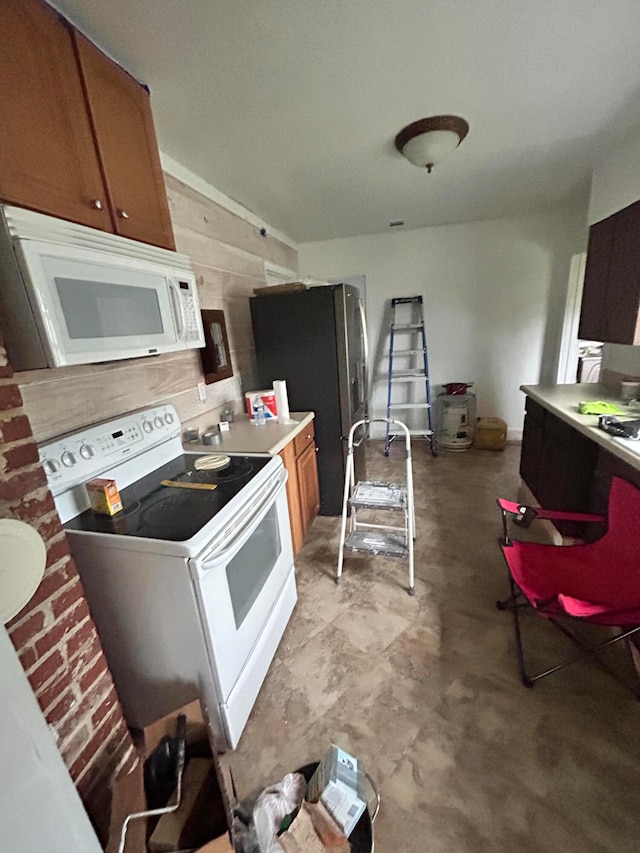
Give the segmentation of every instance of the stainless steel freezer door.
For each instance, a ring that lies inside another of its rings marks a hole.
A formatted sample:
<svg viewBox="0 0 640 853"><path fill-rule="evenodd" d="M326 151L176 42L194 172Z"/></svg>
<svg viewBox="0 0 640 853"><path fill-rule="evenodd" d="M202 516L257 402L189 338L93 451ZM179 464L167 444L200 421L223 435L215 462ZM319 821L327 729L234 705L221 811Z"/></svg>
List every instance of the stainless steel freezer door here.
<svg viewBox="0 0 640 853"><path fill-rule="evenodd" d="M363 327L363 314L357 289L351 285L342 285L334 289L334 299L336 330L336 339L338 359L341 430L343 436L347 436L352 424L365 415L367 408L367 384L365 331Z"/></svg>

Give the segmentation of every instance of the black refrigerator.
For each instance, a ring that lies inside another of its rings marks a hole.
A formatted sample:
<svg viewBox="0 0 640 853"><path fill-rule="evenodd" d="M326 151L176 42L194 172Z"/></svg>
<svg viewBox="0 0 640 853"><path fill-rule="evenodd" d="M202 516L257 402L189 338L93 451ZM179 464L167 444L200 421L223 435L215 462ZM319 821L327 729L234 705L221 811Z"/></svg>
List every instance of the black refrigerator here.
<svg viewBox="0 0 640 853"><path fill-rule="evenodd" d="M250 304L260 386L268 389L277 378L286 380L290 411L314 411L320 497L320 514L334 516L341 515L347 452L347 438L352 424L367 416L367 342L364 306L357 288L347 283L314 287L303 291L252 297ZM354 450L355 481L366 479L364 441ZM360 441L366 432L363 428L356 431L355 442Z"/></svg>

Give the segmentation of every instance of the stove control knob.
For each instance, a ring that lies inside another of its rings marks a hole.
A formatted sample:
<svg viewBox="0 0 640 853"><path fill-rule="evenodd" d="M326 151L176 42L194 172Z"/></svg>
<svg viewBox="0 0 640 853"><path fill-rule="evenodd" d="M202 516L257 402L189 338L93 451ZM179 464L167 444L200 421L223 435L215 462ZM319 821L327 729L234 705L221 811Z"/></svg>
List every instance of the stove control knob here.
<svg viewBox="0 0 640 853"><path fill-rule="evenodd" d="M165 424L169 425L173 423L175 419L172 413L169 412L165 414L164 418Z"/></svg>
<svg viewBox="0 0 640 853"><path fill-rule="evenodd" d="M163 419L159 416L154 417L154 423L155 427L159 429L163 427L164 425Z"/></svg>
<svg viewBox="0 0 640 853"><path fill-rule="evenodd" d="M44 469L47 474L54 474L61 468L58 462L54 460L45 460L43 464Z"/></svg>
<svg viewBox="0 0 640 853"><path fill-rule="evenodd" d="M145 420L142 425L145 432L148 433L152 432L154 428L153 424L151 421Z"/></svg>
<svg viewBox="0 0 640 853"><path fill-rule="evenodd" d="M80 455L86 460L91 459L95 454L95 450L93 446L89 444L83 444L80 448Z"/></svg>
<svg viewBox="0 0 640 853"><path fill-rule="evenodd" d="M77 458L76 454L69 451L66 451L62 454L61 459L62 463L67 467L73 467L77 462Z"/></svg>

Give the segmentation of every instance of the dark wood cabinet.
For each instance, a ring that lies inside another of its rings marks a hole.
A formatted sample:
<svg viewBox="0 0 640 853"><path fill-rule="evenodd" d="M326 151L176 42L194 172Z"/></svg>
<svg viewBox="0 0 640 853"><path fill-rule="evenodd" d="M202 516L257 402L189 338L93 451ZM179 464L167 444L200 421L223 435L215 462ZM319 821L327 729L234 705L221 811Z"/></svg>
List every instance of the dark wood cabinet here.
<svg viewBox="0 0 640 853"><path fill-rule="evenodd" d="M520 464L520 475L534 495L538 495L538 478L542 453L543 442L545 410L531 399L526 398L526 410L523 433Z"/></svg>
<svg viewBox="0 0 640 853"><path fill-rule="evenodd" d="M604 220L594 224L590 229L579 331L579 338L626 344L640 344L640 202L636 202Z"/></svg>
<svg viewBox="0 0 640 853"><path fill-rule="evenodd" d="M593 483L598 457L598 445L553 414L527 398L527 413L525 421L520 470L521 477L544 508L569 511L586 512L591 508ZM583 536L585 532L583 525L578 526L571 522L563 522L556 525L564 536ZM528 431L529 437L525 440Z"/></svg>
<svg viewBox="0 0 640 853"><path fill-rule="evenodd" d="M0 6L0 31L3 35L0 56L0 198L5 201L104 230L111 230L111 221L81 81L78 71L72 35L60 17L49 7L37 0L1 1Z"/></svg>
<svg viewBox="0 0 640 853"><path fill-rule="evenodd" d="M0 29L3 34L3 48L0 57L0 200L89 226L171 249L175 247L147 90L76 31L50 7L39 0L0 0Z"/></svg>

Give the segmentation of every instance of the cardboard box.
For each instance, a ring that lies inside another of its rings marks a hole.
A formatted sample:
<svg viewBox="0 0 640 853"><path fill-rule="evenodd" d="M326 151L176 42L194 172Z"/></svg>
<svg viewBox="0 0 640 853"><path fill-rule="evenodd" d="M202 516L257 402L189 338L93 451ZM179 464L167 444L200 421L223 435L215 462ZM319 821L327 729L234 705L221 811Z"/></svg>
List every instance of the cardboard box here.
<svg viewBox="0 0 640 853"><path fill-rule="evenodd" d="M197 851L197 853L235 853L227 836L224 836L208 843Z"/></svg>
<svg viewBox="0 0 640 853"><path fill-rule="evenodd" d="M504 450L507 444L507 424L503 419L496 417L481 417L477 418L475 435L474 440L474 447L477 449L500 450Z"/></svg>
<svg viewBox="0 0 640 853"><path fill-rule="evenodd" d="M358 760L338 747L332 745L318 767L308 784L307 799L313 803L320 801L346 835L350 835L367 806L366 801L364 768Z"/></svg>
<svg viewBox="0 0 640 853"><path fill-rule="evenodd" d="M122 510L123 506L115 480L103 478L94 478L86 483L85 485L93 512L100 514L113 515Z"/></svg>
<svg viewBox="0 0 640 853"><path fill-rule="evenodd" d="M213 746L213 740L200 704L197 700L156 721L137 734L136 740L140 761L131 773L119 777L114 784L110 831L106 853L117 853L120 842L122 827L127 815L145 811L148 807L144 790L143 763L166 735L175 736L178 715L184 713L187 719L186 734L186 764L184 773L182 802L186 802L188 809L179 814L179 822L171 821L173 836L164 831L156 850L169 850L169 841L174 837L176 845L173 850L201 848L208 853L225 853L233 850L229 838L232 821L232 808L235 803L233 782L228 771L223 769ZM126 836L125 853L149 853L148 842L159 823L159 818L137 818L129 821ZM197 838L197 834L203 826L208 827L209 836ZM195 761L194 767L199 767L198 773L187 772L191 761ZM208 848L209 841L219 843L218 847ZM203 759L209 769L207 773L203 773ZM182 849L183 842L191 846Z"/></svg>

